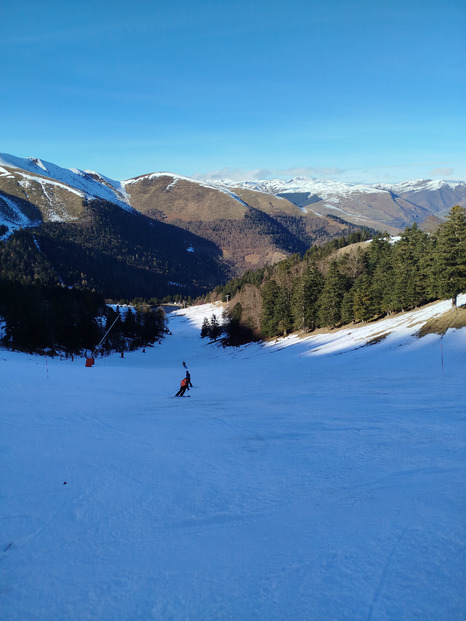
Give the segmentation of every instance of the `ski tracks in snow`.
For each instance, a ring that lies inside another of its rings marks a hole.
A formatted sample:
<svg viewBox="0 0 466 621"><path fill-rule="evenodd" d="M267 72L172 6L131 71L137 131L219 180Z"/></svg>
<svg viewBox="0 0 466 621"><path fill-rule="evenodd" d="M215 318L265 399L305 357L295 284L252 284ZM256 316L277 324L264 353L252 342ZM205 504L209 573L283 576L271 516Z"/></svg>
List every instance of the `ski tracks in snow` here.
<svg viewBox="0 0 466 621"><path fill-rule="evenodd" d="M372 621L374 611L384 587L391 565L398 549L403 539L411 526L412 521L410 521L399 534L392 545L385 563L382 570L380 579L375 589L374 595L370 606L369 613L367 617L367 621Z"/></svg>

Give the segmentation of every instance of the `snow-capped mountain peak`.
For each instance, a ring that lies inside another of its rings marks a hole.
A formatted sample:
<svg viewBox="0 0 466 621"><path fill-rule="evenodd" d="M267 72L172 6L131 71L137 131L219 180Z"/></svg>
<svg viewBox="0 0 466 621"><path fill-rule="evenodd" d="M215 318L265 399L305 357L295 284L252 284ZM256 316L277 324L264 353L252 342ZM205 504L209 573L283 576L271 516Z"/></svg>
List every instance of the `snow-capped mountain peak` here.
<svg viewBox="0 0 466 621"><path fill-rule="evenodd" d="M295 177L288 180L277 179L239 182L227 180L221 180L216 182L219 186L236 187L240 187L263 192L274 195L293 193L307 193L317 195L323 199L336 195L346 196L352 193L373 193L386 191L374 186L359 184L352 184L330 180L325 180L308 177Z"/></svg>
<svg viewBox="0 0 466 621"><path fill-rule="evenodd" d="M409 192L430 191L436 191L444 189L450 189L454 190L461 186L466 187L466 183L463 181L452 181L441 179L442 180L419 179L417 180L408 181L392 184L377 184L375 187L397 194L401 194Z"/></svg>
<svg viewBox="0 0 466 621"><path fill-rule="evenodd" d="M21 158L8 154L0 153L0 165L16 169L23 175L25 170L33 175L44 176L54 181L59 182L76 190L82 193L83 197L98 198L114 203L127 210L132 209L128 203L126 194L120 182L115 181L108 179L97 173L90 171L83 171L76 168L67 169L46 161L36 158L31 157L27 158ZM39 178L38 181L42 183L45 182Z"/></svg>

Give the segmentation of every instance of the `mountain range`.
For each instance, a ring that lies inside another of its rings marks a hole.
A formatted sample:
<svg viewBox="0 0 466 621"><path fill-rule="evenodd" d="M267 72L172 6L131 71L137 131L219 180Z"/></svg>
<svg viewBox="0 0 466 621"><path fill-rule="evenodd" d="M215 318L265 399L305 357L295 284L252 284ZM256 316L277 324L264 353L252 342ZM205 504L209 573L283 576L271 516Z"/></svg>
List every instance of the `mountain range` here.
<svg viewBox="0 0 466 621"><path fill-rule="evenodd" d="M285 198L295 204L307 213L311 212L320 215L334 215L352 223L393 233L397 233L416 222L423 228L430 228L436 221L441 222L454 204L458 204L462 206L466 205L466 183L462 181L428 180L419 180L393 184L377 184L371 185L349 184L325 180L317 180L307 177L297 177L287 181L276 180L237 182L227 181L219 181L219 186L227 188L245 188Z"/></svg>
<svg viewBox="0 0 466 621"><path fill-rule="evenodd" d="M69 285L87 285L101 290L109 297L184 295L197 295L230 277L240 275L248 269L275 263L295 252L303 252L310 246L364 227L396 234L415 222L427 230L438 225L453 205L466 205L466 183L446 181L416 181L393 185L353 185L298 177L288 181L276 180L246 182L198 180L170 173L151 173L124 181L116 181L90 170L67 169L37 158L23 158L0 153L0 238L3 242L3 271L19 260L11 258L12 248L21 241L23 254L30 257L28 265L22 262L21 268L31 278L37 278L38 264L46 265L49 277Z"/></svg>

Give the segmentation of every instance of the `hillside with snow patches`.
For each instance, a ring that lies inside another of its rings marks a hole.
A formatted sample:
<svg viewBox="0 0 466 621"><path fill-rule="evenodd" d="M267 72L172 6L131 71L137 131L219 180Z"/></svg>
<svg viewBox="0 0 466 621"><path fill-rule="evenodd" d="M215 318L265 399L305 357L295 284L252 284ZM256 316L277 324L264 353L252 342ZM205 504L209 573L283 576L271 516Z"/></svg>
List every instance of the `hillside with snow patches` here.
<svg viewBox="0 0 466 621"><path fill-rule="evenodd" d="M0 452L0 617L5 619L66 620L186 619L341 620L361 621L389 619L446 621L465 619L465 478L466 328L418 337L421 326L451 309L450 302L439 302L380 322L226 350L199 337L203 318L222 313L222 305L207 305L175 311L169 315L170 334L159 345L119 357L98 358L94 367L86 368L83 359L51 359L0 350L1 431ZM184 373L183 360L188 365L194 386L185 398L173 398Z"/></svg>
<svg viewBox="0 0 466 621"><path fill-rule="evenodd" d="M351 184L328 180L320 180L307 177L297 177L287 180L238 181L220 180L198 180L170 173L152 173L124 181L115 181L93 171L64 168L37 158L21 158L7 154L0 154L0 177L7 178L14 172L22 177L20 183L26 198L28 185L32 183L40 184L46 197L48 185L57 184L68 191L77 193L83 198L97 198L112 202L127 210L132 210L127 189L141 182L162 177L172 177L173 181L165 190L169 191L180 179L201 187L225 193L246 206L244 201L235 190L248 190L278 197L284 195L293 202L293 195L312 197L312 207L305 201L302 209L303 213L312 212L318 215L337 215L355 224L385 228L390 232L407 225L409 219L404 221L402 214L413 212L412 218L421 222L432 213L444 217L454 204L466 204L466 185L465 181L425 180L408 181L396 184L377 184L371 185ZM32 226L38 224L36 220L26 218L13 197L3 197L6 205L0 212L0 224L4 224L13 230L27 223ZM52 216L57 221L66 220L66 211L59 211Z"/></svg>
<svg viewBox="0 0 466 621"><path fill-rule="evenodd" d="M38 222L36 218L29 218L25 215L22 203L29 200L34 204L36 199L29 197L31 189L37 194L38 188L45 202L49 202L52 207L47 215L47 219L51 221L67 221L71 219L66 208L66 198L61 200L61 209L53 209L56 202L56 192L61 190L62 196L68 193L77 195L80 199L102 199L113 203L128 211L132 211L121 183L107 178L93 171L83 171L76 169L66 169L49 162L44 161L37 158L21 158L7 154L0 154L0 182L6 183L10 180L16 182L21 189L22 198L12 195L6 196L0 193L0 200L7 204L7 208L0 209L0 224L7 225L10 234L22 226L37 226Z"/></svg>
<svg viewBox="0 0 466 621"><path fill-rule="evenodd" d="M387 231L391 233L402 230L414 222L422 225L433 219L433 226L445 218L454 205L466 206L466 183L462 181L428 180L418 180L392 184L375 184L371 185L343 183L329 180L318 180L306 177L297 177L287 181L277 180L238 183L228 181L218 182L226 187L238 188L242 187L283 197L299 206L304 213L312 213L323 216L336 216L354 224Z"/></svg>
<svg viewBox="0 0 466 621"><path fill-rule="evenodd" d="M33 175L40 175L64 184L82 193L83 197L96 198L100 198L119 204L128 208L127 197L120 182L112 180L96 172L90 170L82 171L75 168L69 169L63 168L55 164L41 160L37 158L21 158L7 154L0 154L0 166L6 166L29 172Z"/></svg>
<svg viewBox="0 0 466 621"><path fill-rule="evenodd" d="M246 203L241 199L231 190L225 186L213 183L207 180L200 181L192 178L167 172L158 172L145 175L132 179L121 182L122 188L126 190L126 187L140 183L143 180L151 180L163 177L170 177L174 180L166 187L165 191L168 192L180 181L186 181L200 186L201 187L216 190L226 194L246 206Z"/></svg>

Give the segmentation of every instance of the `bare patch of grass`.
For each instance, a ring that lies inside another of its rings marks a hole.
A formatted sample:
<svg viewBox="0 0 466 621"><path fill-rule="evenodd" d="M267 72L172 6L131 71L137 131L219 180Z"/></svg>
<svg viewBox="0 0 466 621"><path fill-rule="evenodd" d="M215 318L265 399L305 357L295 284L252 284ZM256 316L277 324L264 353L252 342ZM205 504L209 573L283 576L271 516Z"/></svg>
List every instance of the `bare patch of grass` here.
<svg viewBox="0 0 466 621"><path fill-rule="evenodd" d="M366 341L365 346L370 346L375 345L383 341L389 334L388 332L376 336Z"/></svg>
<svg viewBox="0 0 466 621"><path fill-rule="evenodd" d="M439 317L435 317L426 322L416 335L420 338L429 334L435 334L444 335L448 329L452 328L455 329L466 327L466 306L463 306L456 309L452 309Z"/></svg>

